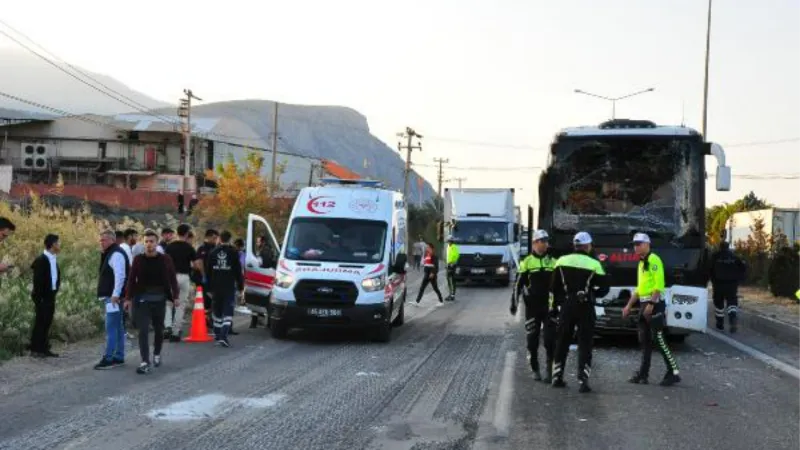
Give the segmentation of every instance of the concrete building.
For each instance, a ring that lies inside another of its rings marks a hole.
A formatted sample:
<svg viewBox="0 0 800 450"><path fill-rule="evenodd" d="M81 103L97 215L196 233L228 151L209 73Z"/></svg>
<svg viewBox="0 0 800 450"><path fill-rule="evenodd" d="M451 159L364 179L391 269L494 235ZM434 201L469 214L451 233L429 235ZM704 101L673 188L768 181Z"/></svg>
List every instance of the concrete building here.
<svg viewBox="0 0 800 450"><path fill-rule="evenodd" d="M31 116L25 120L9 120L0 125L0 165L10 165L13 171L13 184L18 190L47 192L60 175L64 182L64 195L80 194L93 201L96 193L125 190L116 194L120 204L140 204L134 197L147 195L150 205L175 204L176 195L182 188L185 160L184 141L178 117L155 114L123 114L112 117L89 115L56 118L52 117ZM206 179L206 172L231 157L242 165L248 153L257 152L264 157L263 174L268 179L272 169L271 143L265 142L244 123L233 118L198 118L192 120L192 147L187 197L192 192L208 192L213 190L215 183ZM295 154L278 151L277 162L281 170L281 196L291 196L303 187L316 182L323 162ZM105 193L100 201L106 202Z"/></svg>

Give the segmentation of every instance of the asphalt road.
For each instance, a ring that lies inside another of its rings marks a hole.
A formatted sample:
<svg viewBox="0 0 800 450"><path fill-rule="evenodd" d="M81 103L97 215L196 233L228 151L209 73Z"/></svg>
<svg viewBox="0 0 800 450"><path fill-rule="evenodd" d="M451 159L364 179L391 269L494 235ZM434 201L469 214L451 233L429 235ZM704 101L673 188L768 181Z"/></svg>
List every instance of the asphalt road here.
<svg viewBox="0 0 800 450"><path fill-rule="evenodd" d="M24 357L0 367L0 449L390 449L480 449L584 448L785 449L798 448L799 392L798 381L708 336L693 336L676 350L684 381L676 387L636 386L624 382L637 364L638 352L624 341L599 342L592 373L594 393L579 395L573 377L567 390L555 390L531 379L524 352L522 322L507 313L508 289L461 288L458 301L440 306L430 292L419 306L408 306L406 325L395 329L391 344L370 343L359 333L327 332L322 333L294 332L287 341L272 340L265 329L247 330L244 317L236 326L242 334L232 337L233 348L225 349L208 344L165 344L163 366L146 377L134 373L138 353L132 351L126 367L102 372L91 370L99 350L97 344L67 350L58 360L34 360ZM660 358L654 358L653 379L662 369ZM574 355L571 351L569 371L574 372ZM416 294L416 280L408 295Z"/></svg>

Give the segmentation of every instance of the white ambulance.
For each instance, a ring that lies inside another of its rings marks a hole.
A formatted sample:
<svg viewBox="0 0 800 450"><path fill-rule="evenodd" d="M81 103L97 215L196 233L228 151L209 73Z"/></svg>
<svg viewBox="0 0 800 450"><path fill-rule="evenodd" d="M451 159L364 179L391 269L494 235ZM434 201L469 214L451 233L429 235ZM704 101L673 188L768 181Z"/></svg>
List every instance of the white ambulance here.
<svg viewBox="0 0 800 450"><path fill-rule="evenodd" d="M282 248L275 267L266 267L254 246L259 227L272 234L267 221L257 216L249 215L246 270L246 294L249 308L267 314L271 334L276 338L283 338L291 328L326 327L352 327L369 329L380 342L390 341L392 327L403 324L406 295L406 213L402 194L382 188L378 181L324 179L321 186L304 188L295 202ZM277 249L277 242L272 237L272 244Z"/></svg>

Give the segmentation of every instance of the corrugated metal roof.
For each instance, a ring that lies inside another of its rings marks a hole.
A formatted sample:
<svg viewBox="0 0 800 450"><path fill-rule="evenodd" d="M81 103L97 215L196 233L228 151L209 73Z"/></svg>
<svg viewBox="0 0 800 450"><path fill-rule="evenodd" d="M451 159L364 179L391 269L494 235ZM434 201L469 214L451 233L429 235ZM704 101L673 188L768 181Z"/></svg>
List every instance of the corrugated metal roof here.
<svg viewBox="0 0 800 450"><path fill-rule="evenodd" d="M330 160L323 159L322 162L324 170L333 176L340 179L351 180L359 179L363 178L359 174L340 165Z"/></svg>

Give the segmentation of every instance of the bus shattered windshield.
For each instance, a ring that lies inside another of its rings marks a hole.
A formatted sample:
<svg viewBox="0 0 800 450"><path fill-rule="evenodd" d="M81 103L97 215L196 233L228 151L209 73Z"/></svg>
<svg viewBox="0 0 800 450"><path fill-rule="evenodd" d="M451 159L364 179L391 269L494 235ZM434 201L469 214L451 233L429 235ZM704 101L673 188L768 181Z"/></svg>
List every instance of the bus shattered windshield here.
<svg viewBox="0 0 800 450"><path fill-rule="evenodd" d="M699 142L687 138L657 137L627 137L587 138L563 141L555 148L550 173L554 229L574 231L579 230L607 234L627 234L633 231L642 231L664 235L674 239L699 233L702 213L703 157Z"/></svg>

